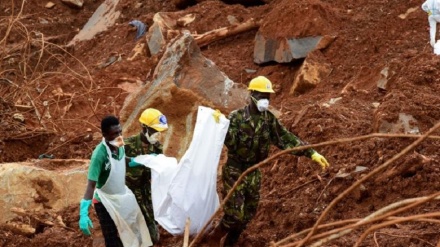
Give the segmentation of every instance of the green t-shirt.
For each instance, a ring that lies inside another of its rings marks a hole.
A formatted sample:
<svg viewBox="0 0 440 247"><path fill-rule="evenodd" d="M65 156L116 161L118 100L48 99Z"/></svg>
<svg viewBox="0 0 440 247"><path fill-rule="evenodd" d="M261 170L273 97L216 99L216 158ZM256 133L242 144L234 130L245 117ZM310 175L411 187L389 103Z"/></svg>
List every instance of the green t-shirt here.
<svg viewBox="0 0 440 247"><path fill-rule="evenodd" d="M97 181L96 187L101 188L106 182L108 178L110 173L111 165L109 160L107 151L105 146L102 142L97 145L92 154L92 155L88 172L88 179L92 181ZM120 146L119 151L119 155L112 154L112 157L120 161L124 156L124 148ZM95 198L99 200L99 199L95 192Z"/></svg>

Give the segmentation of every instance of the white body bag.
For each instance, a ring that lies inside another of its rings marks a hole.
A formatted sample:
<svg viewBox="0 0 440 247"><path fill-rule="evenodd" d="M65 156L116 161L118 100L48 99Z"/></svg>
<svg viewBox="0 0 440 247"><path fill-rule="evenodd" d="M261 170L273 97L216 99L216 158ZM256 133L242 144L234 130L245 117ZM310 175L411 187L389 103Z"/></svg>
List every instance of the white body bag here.
<svg viewBox="0 0 440 247"><path fill-rule="evenodd" d="M229 125L229 121L222 114L219 119L219 124L215 121L213 116L214 110L210 108L200 106L198 110L197 119L191 144L178 164L175 158L158 155L159 156L146 155L136 156L135 161L144 165L152 169L152 198L155 220L166 230L173 235L182 234L184 231L186 220L189 217L191 221L190 228L190 234L194 234L199 232L214 213L219 206L219 199L216 188L217 182L217 169L224 141Z"/></svg>

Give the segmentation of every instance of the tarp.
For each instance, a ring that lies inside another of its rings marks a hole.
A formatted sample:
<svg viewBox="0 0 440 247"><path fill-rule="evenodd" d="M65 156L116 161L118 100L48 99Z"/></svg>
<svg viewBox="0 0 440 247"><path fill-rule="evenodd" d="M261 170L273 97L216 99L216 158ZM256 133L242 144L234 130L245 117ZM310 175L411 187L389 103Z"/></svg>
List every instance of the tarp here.
<svg viewBox="0 0 440 247"><path fill-rule="evenodd" d="M224 141L229 125L229 120L222 115L218 124L213 117L214 109L201 106L198 109L197 119L191 144L178 164L175 158L162 155L155 156L149 155L142 155L135 158L135 161L144 165L152 169L152 197L155 219L165 230L174 235L183 234L186 220L189 217L191 221L190 230L190 234L198 233L213 214L219 206L219 198L216 190L217 178L217 169Z"/></svg>

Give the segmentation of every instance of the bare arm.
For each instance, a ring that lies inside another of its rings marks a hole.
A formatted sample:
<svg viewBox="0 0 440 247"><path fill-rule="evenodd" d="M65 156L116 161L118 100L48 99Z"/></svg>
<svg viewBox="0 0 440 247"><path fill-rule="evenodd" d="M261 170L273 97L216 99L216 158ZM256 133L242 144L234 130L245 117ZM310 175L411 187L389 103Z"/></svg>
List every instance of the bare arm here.
<svg viewBox="0 0 440 247"><path fill-rule="evenodd" d="M96 186L96 181L88 180L87 186L86 189L84 196L84 199L87 200L91 200L93 198L93 194Z"/></svg>

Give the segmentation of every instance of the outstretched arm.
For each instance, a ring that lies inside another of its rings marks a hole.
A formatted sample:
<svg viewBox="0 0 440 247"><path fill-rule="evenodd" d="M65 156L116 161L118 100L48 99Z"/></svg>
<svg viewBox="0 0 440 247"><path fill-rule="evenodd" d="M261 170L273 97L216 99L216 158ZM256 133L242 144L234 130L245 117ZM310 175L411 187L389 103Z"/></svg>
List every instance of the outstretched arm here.
<svg viewBox="0 0 440 247"><path fill-rule="evenodd" d="M273 131L272 138L274 139L271 141L281 149L285 149L299 146L308 144L299 139L298 137L289 131L274 117L273 127ZM298 155L302 155L306 156L310 158L321 166L323 170L329 167L329 163L327 161L324 156L323 156L313 149L310 148L306 150L292 153Z"/></svg>
<svg viewBox="0 0 440 247"><path fill-rule="evenodd" d="M306 145L307 143L302 141L301 139L291 132L286 129L279 121L279 120L274 117L271 124L272 125L271 138L272 143L278 147L279 148L284 150L285 149L296 147L303 145ZM311 158L312 154L316 152L315 150L311 149L306 149L308 150L297 151L293 152L294 155L305 156Z"/></svg>

